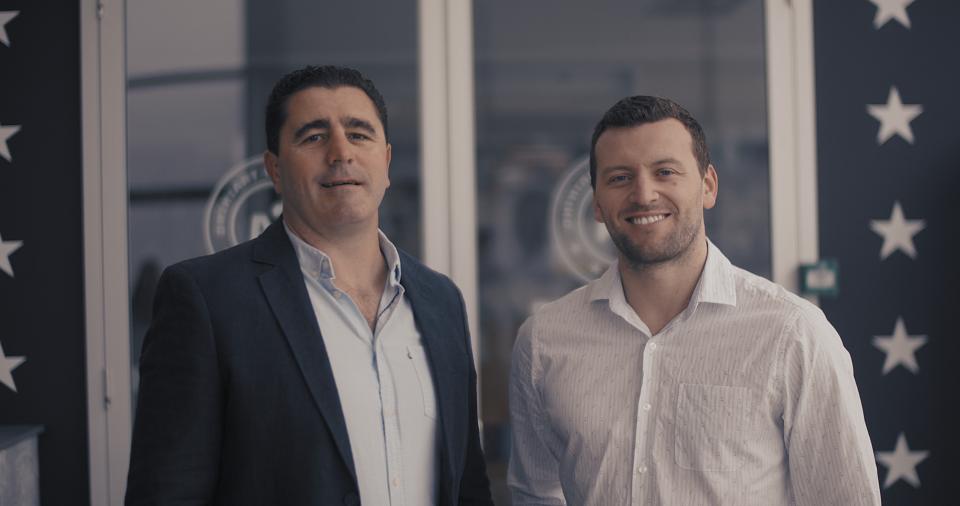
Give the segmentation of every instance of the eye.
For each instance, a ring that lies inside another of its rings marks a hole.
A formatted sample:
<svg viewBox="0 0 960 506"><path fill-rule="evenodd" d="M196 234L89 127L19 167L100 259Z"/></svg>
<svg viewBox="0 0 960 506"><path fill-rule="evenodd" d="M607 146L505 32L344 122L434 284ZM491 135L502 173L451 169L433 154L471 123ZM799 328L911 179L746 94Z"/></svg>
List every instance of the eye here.
<svg viewBox="0 0 960 506"><path fill-rule="evenodd" d="M315 133L304 138L303 143L313 143L321 141L326 139L327 135L326 133Z"/></svg>
<svg viewBox="0 0 960 506"><path fill-rule="evenodd" d="M372 138L366 134L359 132L352 132L347 134L348 139L354 141L358 141L369 140Z"/></svg>
<svg viewBox="0 0 960 506"><path fill-rule="evenodd" d="M625 182L629 181L630 177L626 174L616 174L608 177L608 184L616 184Z"/></svg>
<svg viewBox="0 0 960 506"><path fill-rule="evenodd" d="M659 176L666 177L677 173L674 169L670 168L661 168L656 171L656 174Z"/></svg>

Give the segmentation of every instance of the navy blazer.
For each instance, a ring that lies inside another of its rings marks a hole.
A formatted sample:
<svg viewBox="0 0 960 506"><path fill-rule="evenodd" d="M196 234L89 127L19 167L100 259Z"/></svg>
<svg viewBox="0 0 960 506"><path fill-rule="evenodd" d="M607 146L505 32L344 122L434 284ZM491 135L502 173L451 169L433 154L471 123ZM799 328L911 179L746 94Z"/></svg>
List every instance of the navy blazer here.
<svg viewBox="0 0 960 506"><path fill-rule="evenodd" d="M331 366L294 250L279 219L256 239L215 254L178 263L164 270L156 291L153 320L145 338L141 356L139 392L126 497L126 505L359 505L358 485L348 435ZM453 282L400 252L403 284L427 353L437 394L440 462L439 505L492 504L478 432L476 378L462 297Z"/></svg>

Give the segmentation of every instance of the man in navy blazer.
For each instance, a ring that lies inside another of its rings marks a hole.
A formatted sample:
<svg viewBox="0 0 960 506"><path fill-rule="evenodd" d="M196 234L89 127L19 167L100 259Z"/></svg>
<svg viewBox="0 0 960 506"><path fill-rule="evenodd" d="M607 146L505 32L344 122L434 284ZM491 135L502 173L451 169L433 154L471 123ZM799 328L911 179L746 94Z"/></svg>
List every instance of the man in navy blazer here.
<svg viewBox="0 0 960 506"><path fill-rule="evenodd" d="M140 386L126 499L127 505L353 505L492 504L478 433L476 379L463 300L454 283L396 249L379 229L379 206L389 182L390 145L387 140L387 109L373 84L354 70L340 67L308 67L284 76L275 86L267 109L265 166L283 200L284 215L258 238L209 256L186 261L167 268L157 287L153 321L144 341L140 370Z"/></svg>

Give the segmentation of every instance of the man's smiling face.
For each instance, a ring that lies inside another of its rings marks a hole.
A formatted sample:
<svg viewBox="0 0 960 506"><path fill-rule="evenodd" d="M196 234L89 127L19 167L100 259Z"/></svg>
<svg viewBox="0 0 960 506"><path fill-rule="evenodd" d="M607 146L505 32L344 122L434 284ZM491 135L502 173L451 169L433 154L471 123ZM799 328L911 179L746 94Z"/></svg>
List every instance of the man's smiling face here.
<svg viewBox="0 0 960 506"><path fill-rule="evenodd" d="M386 143L384 132L374 104L361 89L347 86L328 88L312 86L299 91L289 97L285 106L286 118L280 130L278 153L266 152L265 165L277 192L282 196L285 219L295 231L305 227L314 232L354 226L377 226L379 206L390 183L388 173L392 147Z"/></svg>
<svg viewBox="0 0 960 506"><path fill-rule="evenodd" d="M702 210L714 207L717 193L717 175L711 164L702 174L692 151L692 138L682 123L672 118L636 126L609 128L598 138L595 149L597 164L596 186L594 196L594 215L596 220L605 224L624 261L635 268L672 261L682 257L696 240L705 240Z"/></svg>

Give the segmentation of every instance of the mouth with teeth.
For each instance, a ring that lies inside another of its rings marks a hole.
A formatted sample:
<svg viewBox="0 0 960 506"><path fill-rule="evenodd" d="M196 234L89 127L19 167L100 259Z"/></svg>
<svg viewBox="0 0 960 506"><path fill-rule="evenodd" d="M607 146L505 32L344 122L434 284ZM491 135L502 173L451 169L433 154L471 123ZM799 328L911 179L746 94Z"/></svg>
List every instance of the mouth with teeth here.
<svg viewBox="0 0 960 506"><path fill-rule="evenodd" d="M634 225L650 225L662 221L670 215L665 213L665 214L650 215L642 216L636 216L627 218L626 221Z"/></svg>
<svg viewBox="0 0 960 506"><path fill-rule="evenodd" d="M325 188L332 188L346 186L358 186L361 184L357 181L353 180L340 180L334 181L321 183L321 186Z"/></svg>

